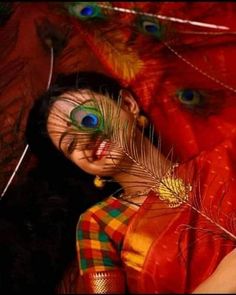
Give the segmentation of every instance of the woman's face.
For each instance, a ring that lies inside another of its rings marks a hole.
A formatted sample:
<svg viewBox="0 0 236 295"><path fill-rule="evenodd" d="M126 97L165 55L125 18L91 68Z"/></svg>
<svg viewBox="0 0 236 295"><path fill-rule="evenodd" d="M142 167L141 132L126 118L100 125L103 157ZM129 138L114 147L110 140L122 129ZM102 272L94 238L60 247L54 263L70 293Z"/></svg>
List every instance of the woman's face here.
<svg viewBox="0 0 236 295"><path fill-rule="evenodd" d="M121 146L123 142L130 138L134 120L139 111L138 105L131 95L127 92L123 92L121 100L117 103L107 96L95 93L89 90L79 90L65 93L58 98L53 104L49 114L47 126L49 136L56 147L62 151L67 157L83 170L90 174L102 176L113 176L121 171L119 168L129 163Z"/></svg>

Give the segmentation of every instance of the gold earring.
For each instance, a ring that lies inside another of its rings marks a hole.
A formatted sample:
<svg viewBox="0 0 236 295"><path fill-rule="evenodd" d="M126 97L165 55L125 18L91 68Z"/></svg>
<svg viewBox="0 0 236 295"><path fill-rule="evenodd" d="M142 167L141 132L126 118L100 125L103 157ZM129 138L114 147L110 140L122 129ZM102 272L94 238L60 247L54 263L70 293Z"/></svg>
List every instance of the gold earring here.
<svg viewBox="0 0 236 295"><path fill-rule="evenodd" d="M146 116L142 115L140 115L137 119L137 123L139 127L144 128L146 128L148 126L149 122Z"/></svg>
<svg viewBox="0 0 236 295"><path fill-rule="evenodd" d="M98 188L103 188L105 186L105 182L100 176L96 176L94 179L94 185Z"/></svg>

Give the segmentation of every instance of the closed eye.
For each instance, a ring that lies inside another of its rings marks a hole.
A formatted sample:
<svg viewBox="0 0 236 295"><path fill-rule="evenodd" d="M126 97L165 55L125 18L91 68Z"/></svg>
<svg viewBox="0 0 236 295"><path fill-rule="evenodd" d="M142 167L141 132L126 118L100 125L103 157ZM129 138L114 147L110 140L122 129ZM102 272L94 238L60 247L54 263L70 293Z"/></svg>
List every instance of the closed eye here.
<svg viewBox="0 0 236 295"><path fill-rule="evenodd" d="M77 144L77 140L76 135L68 145L67 148L67 153L70 155L75 149Z"/></svg>

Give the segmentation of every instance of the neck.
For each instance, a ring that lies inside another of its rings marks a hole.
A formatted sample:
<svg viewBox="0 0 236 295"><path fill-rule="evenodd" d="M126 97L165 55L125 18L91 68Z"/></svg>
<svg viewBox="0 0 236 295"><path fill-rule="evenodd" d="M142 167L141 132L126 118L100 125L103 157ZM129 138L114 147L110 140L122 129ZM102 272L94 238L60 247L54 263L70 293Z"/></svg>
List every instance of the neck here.
<svg viewBox="0 0 236 295"><path fill-rule="evenodd" d="M133 158L128 156L124 159L125 167L124 171L116 173L113 177L119 184L123 187L125 195L134 195L138 193L143 193L144 194L151 189L151 187L158 184L158 179L161 179L173 165L173 163L166 159L154 145L145 137L138 153L138 162L137 157ZM142 157L145 157L145 161L142 161ZM129 163L129 165L126 164Z"/></svg>

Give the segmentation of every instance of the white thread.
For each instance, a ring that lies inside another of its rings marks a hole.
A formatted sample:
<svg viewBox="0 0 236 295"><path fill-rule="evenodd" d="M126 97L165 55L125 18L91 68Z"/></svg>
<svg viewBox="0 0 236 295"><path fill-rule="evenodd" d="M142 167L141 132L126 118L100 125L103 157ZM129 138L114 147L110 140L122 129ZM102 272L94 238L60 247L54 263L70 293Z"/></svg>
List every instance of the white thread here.
<svg viewBox="0 0 236 295"><path fill-rule="evenodd" d="M174 21L172 22L187 23L196 26L211 28L216 29L228 30L231 28L224 26L206 23L184 19L177 18L173 17L163 16L165 15L156 14L141 12L129 9L117 7L112 7L102 4L97 5L102 8L128 13L133 14L142 15L146 16L153 17L165 20Z"/></svg>
<svg viewBox="0 0 236 295"><path fill-rule="evenodd" d="M172 22L188 23L192 25L217 29L229 30L231 28L224 26L220 26L213 24L206 23L187 20L171 17L163 16L163 15L141 12L129 9L117 7L113 7L102 4L97 5L102 8L128 13L134 14L141 15L149 16L165 20L174 21ZM216 78L208 74L196 66L195 66L189 61L182 56L177 52L169 45L167 43L163 42L164 45L170 50L178 57L187 64L189 65L197 71L212 80L218 84L222 85L225 88L230 90L234 92L236 92L236 90L232 87L222 82ZM215 33L213 32L202 32L205 34L213 34ZM215 34L222 34L218 32L217 32ZM233 34L236 32L232 32ZM199 33L198 31L196 34Z"/></svg>
<svg viewBox="0 0 236 295"><path fill-rule="evenodd" d="M236 89L224 83L217 79L218 78L213 77L196 66L191 63L191 62L186 59L176 51L169 45L165 42L163 42L164 45L177 56L177 57L190 66L200 73L213 81L218 84L229 90L234 91L232 92L236 93Z"/></svg>
<svg viewBox="0 0 236 295"><path fill-rule="evenodd" d="M11 184L20 166L24 159L29 147L28 143L25 147L23 152L14 170L5 187L1 195L0 200L2 199L5 194L7 190ZM49 89L51 82L53 70L54 58L54 54L53 47L51 47L50 50L51 55L50 56L50 69L48 81L47 86L47 90Z"/></svg>

